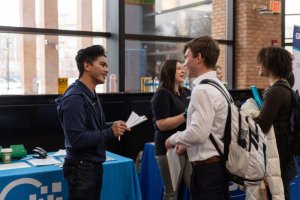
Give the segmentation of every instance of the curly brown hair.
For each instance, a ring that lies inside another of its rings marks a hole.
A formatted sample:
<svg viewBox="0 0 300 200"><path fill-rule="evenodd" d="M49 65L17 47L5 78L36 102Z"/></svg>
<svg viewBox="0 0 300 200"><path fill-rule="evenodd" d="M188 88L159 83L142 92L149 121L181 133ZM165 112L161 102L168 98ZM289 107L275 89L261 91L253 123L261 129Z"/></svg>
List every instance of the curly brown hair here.
<svg viewBox="0 0 300 200"><path fill-rule="evenodd" d="M265 47L260 49L258 53L257 58L256 60L258 65L260 65L265 68L272 73L275 77L287 79L290 75L292 71L292 63L293 59L291 53L281 47L272 46L268 47Z"/></svg>
<svg viewBox="0 0 300 200"><path fill-rule="evenodd" d="M186 43L184 47L183 53L185 54L185 53L188 48L190 49L192 53L194 58L200 53L203 58L204 58L204 62L207 67L214 69L216 64L219 57L220 51L218 42L213 39L212 37L208 36L202 36L204 37L199 37L192 40Z"/></svg>

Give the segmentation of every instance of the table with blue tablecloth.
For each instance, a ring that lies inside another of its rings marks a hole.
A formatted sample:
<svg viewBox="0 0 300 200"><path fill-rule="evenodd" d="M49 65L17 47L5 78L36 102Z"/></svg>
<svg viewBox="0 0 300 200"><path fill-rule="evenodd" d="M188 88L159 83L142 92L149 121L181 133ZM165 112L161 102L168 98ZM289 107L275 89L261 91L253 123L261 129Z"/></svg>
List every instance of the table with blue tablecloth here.
<svg viewBox="0 0 300 200"><path fill-rule="evenodd" d="M161 200L163 196L163 191L162 178L161 180L159 169L155 159L155 154L154 143L146 143L144 147L143 155L141 163L139 180L140 182L143 200ZM245 200L245 193L239 189L238 185L234 183L230 183L229 188L232 200ZM297 176L291 183L291 200L300 200L300 180ZM182 182L179 191L178 199L183 200L189 200L190 198L189 192L186 188ZM300 173L300 169L298 166L298 174Z"/></svg>
<svg viewBox="0 0 300 200"><path fill-rule="evenodd" d="M44 199L59 200L67 199L68 194L67 185L63 178L62 168L55 165L50 165L48 166L37 166L39 167L32 166L28 168L13 169L0 171L0 199L3 200L29 199L30 200ZM137 173L133 160L108 152L106 152L107 156L111 159L103 164L103 183L101 195L101 200L141 200L142 198Z"/></svg>

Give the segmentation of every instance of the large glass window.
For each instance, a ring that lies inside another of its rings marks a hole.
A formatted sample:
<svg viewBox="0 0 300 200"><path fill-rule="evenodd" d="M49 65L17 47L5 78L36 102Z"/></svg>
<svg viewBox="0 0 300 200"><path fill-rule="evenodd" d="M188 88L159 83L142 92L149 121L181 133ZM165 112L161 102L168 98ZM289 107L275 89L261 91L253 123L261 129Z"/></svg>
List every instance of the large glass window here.
<svg viewBox="0 0 300 200"><path fill-rule="evenodd" d="M211 3L207 3L207 1L196 1L198 3L192 3L193 1L186 1L183 5L183 1L161 1L155 0L151 5L142 3L138 4L137 3L133 4L128 1L125 7L125 32L131 34L140 34L153 35L168 36L191 37L197 37L203 35L211 35L211 13L212 9ZM189 2L192 4L187 4Z"/></svg>
<svg viewBox="0 0 300 200"><path fill-rule="evenodd" d="M152 0L150 1L126 0L125 7L125 40L125 68L124 72L125 76L125 91L144 91L142 78L147 77L155 78L159 76L160 68L163 62L167 59L177 59L183 61L183 47L185 42L193 38L205 35L213 35L212 30L212 15L213 9L212 1L194 1ZM216 20L221 15L216 13L215 20L215 25L220 28L215 28L214 39L222 39L223 43L220 45L221 53L218 63L222 68L223 72L223 81L228 82L227 78L233 75L227 76L227 71L233 69L231 64L228 68L228 56L232 56L232 50L228 51L227 45L224 41L232 39L225 37L227 30L226 19L222 18ZM232 13L225 13L228 12L226 3L223 3L218 6L224 6L224 16L232 16Z"/></svg>
<svg viewBox="0 0 300 200"><path fill-rule="evenodd" d="M3 26L20 26L20 11L19 0L11 0L9 1L0 1L0 25Z"/></svg>
<svg viewBox="0 0 300 200"><path fill-rule="evenodd" d="M57 81L59 77L67 77L70 85L76 78L77 80L79 73L74 59L78 49L95 44L105 44L107 39L101 38L82 37L60 36L34 35L20 34L0 33L0 94L55 94L58 92L57 87ZM106 85L100 85L97 89L98 92L106 92Z"/></svg>
<svg viewBox="0 0 300 200"><path fill-rule="evenodd" d="M74 0L54 0L48 1L34 0L30 1L16 0L10 0L8 1L0 1L0 26L13 26L17 27L20 26L38 28L43 28L71 30L90 31L96 31L103 32L106 30L103 18L105 10L105 0L91 0L87 1L81 0L82 1Z"/></svg>
<svg viewBox="0 0 300 200"><path fill-rule="evenodd" d="M167 59L176 59L184 63L183 50L185 43L181 42L157 42L141 41L127 40L125 44L126 47L125 52L125 91L130 92L139 92L143 91L142 77L151 77L153 81L154 77L159 77L159 73L163 62ZM220 45L221 53L217 64L222 67L223 76L223 80L221 81L227 82L226 75L226 69L227 45Z"/></svg>
<svg viewBox="0 0 300 200"><path fill-rule="evenodd" d="M285 20L285 37L288 41L288 39L292 39L293 37L293 33L294 25L296 25L300 26L300 10L298 15L286 15Z"/></svg>
<svg viewBox="0 0 300 200"><path fill-rule="evenodd" d="M20 52L18 51L20 46L20 41L18 36L9 34L1 33L0 36L0 94L9 94L14 93L21 94L23 90L22 90L20 78Z"/></svg>
<svg viewBox="0 0 300 200"><path fill-rule="evenodd" d="M299 8L300 6L300 1L298 0L285 0L285 14L300 14Z"/></svg>
<svg viewBox="0 0 300 200"><path fill-rule="evenodd" d="M296 0L285 0L285 40L285 46L290 48L287 49L291 49L292 44L293 34L294 25L300 26L300 11L299 9L300 5L300 1Z"/></svg>
<svg viewBox="0 0 300 200"><path fill-rule="evenodd" d="M232 56L228 50L228 45L233 45L231 34L224 30L229 26L224 16L232 16L232 4L217 1L212 4L213 0L129 0L121 1L113 0L109 1L103 0L46 0L42 1L38 0L26 1L20 0L0 1L0 94L57 94L57 77L68 77L70 85L78 76L78 72L74 58L79 49L95 44L103 44L109 52L108 57L111 73L117 73L120 91L141 91L141 77L158 77L160 68L163 61L170 58L174 58L183 61L183 55L182 51L184 43L192 38L204 35L211 35L216 39L222 40L221 44L222 54L218 62L224 69L224 81L227 81L227 70L233 68L228 62L228 57ZM213 17L213 9L222 7L222 16L218 21L218 14ZM106 92L106 86L102 85L96 92ZM106 22L109 26L106 30ZM221 23L215 25L216 21ZM110 32L103 32L110 29Z"/></svg>
<svg viewBox="0 0 300 200"><path fill-rule="evenodd" d="M78 50L94 44L101 44L106 47L106 38L101 35L97 36L98 33L106 29L105 26L104 10L105 1L101 0L80 1L76 0L43 1L37 0L29 1L15 0L5 2L1 0L0 5L0 95L7 94L58 94L58 77L67 77L70 85L78 76L78 70L74 58ZM99 85L96 90L98 92L106 92L106 85Z"/></svg>
<svg viewBox="0 0 300 200"><path fill-rule="evenodd" d="M160 68L164 60L169 59L177 59L183 62L183 55L182 51L184 43L156 42L127 40L125 44L126 47L125 52L125 91L132 91L141 92L141 77L152 77L150 78L158 77L159 75Z"/></svg>

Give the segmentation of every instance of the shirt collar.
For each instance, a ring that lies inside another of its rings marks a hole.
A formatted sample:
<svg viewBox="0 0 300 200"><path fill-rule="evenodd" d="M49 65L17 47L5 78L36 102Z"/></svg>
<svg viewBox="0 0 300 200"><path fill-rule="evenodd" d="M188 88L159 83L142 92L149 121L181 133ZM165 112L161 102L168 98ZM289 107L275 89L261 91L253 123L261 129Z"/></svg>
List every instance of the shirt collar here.
<svg viewBox="0 0 300 200"><path fill-rule="evenodd" d="M85 84L78 79L77 78L76 83L79 84L77 85L81 87L85 94L89 95L87 96L90 97L91 99L95 98L95 96L89 89Z"/></svg>
<svg viewBox="0 0 300 200"><path fill-rule="evenodd" d="M196 86L199 85L202 80L207 79L213 79L217 78L217 76L216 71L210 71L208 72L207 72L199 76L195 79L194 80L191 85L192 89Z"/></svg>

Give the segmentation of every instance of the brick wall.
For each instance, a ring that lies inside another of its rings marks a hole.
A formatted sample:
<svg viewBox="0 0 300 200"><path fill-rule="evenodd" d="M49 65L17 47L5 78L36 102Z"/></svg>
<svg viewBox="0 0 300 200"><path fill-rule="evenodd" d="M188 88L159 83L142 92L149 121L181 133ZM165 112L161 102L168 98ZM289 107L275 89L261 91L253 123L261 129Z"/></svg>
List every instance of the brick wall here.
<svg viewBox="0 0 300 200"><path fill-rule="evenodd" d="M236 84L234 88L239 89L247 89L252 85L256 85L260 88L264 88L268 86L267 78L259 77L256 66L256 56L260 48L271 45L271 40L277 40L278 45L281 45L281 14L265 15L259 14L259 10L264 6L269 6L269 0L236 0L235 10L236 8L235 36L235 56L234 60L236 69L235 74L235 78ZM226 1L222 0L213 0L212 7L212 36L216 39L226 39ZM225 53L227 48L221 47L221 55L218 64L225 67L224 71L226 71L225 60L226 55Z"/></svg>
<svg viewBox="0 0 300 200"><path fill-rule="evenodd" d="M265 15L259 14L259 10L264 6L269 6L269 0L246 0L240 1L240 0L236 2L236 24L235 49L236 53L235 58L236 74L235 78L236 82L235 88L241 89L244 88L248 88L252 85L256 85L260 88L264 88L268 86L267 78L260 77L257 75L256 60L256 56L261 47L271 46L271 40L277 40L279 45L281 45L281 14Z"/></svg>
<svg viewBox="0 0 300 200"><path fill-rule="evenodd" d="M221 39L225 40L226 38L226 1L222 0L213 0L212 3L212 37L215 39ZM221 81L227 81L226 78L227 67L226 65L225 58L227 57L226 52L226 45L220 45L220 50L221 50L219 59L218 60L217 64L222 67L223 75L223 80Z"/></svg>

